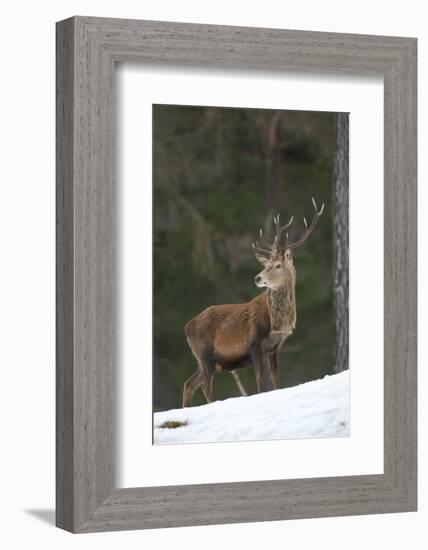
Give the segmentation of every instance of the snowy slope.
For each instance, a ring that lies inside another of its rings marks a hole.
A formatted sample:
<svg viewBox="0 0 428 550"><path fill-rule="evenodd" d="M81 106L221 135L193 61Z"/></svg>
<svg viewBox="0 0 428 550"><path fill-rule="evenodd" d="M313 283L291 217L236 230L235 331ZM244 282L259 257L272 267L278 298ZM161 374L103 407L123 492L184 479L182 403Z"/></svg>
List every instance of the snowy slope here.
<svg viewBox="0 0 428 550"><path fill-rule="evenodd" d="M154 444L175 444L179 443L283 439L321 437L337 437L349 435L349 408L350 404L349 383L349 370L341 373L297 386L246 397L237 397L200 406L159 412L154 414ZM175 428L161 428L161 424L172 421L184 422L188 424Z"/></svg>

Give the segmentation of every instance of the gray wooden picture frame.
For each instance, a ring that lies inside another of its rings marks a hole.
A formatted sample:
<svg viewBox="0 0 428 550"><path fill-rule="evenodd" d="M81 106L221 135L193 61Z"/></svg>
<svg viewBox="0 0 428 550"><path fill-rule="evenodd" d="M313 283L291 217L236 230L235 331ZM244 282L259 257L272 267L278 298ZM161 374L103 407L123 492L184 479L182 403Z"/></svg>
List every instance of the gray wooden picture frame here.
<svg viewBox="0 0 428 550"><path fill-rule="evenodd" d="M56 525L71 532L85 532L243 522L376 513L415 511L417 506L416 269L417 265L416 216L417 112L416 39L409 38L328 33L82 17L74 17L57 23L57 370ZM117 62L129 62L258 71L334 72L339 74L378 75L384 77L384 293L384 474L325 478L133 488L114 487L115 450L115 420L114 409L115 383L115 259L114 112L114 69Z"/></svg>

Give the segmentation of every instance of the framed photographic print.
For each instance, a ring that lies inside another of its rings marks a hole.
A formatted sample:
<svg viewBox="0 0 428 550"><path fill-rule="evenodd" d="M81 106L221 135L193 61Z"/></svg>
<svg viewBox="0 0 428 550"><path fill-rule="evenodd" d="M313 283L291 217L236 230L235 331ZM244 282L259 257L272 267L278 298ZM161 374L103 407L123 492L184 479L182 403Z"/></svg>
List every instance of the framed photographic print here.
<svg viewBox="0 0 428 550"><path fill-rule="evenodd" d="M154 269L153 399L155 444L172 443L230 441L342 435L349 435L349 409L348 370L341 376L324 382L324 389L314 385L302 404L300 392L293 397L289 391L273 404L271 390L280 388L280 372L286 373L285 387L290 387L334 373L335 351L333 302L332 223L322 224L324 210L329 223L332 188L331 178L334 140L334 113L167 105L153 105ZM277 217L284 201L302 211L310 211L312 219L301 221L300 234L293 226L294 215L290 214L288 224ZM297 267L298 252L313 231L317 253L302 257L301 265ZM316 396L325 392L342 393L333 414L330 399L321 399L327 409L319 410ZM190 408L200 387L199 404L241 395L248 399L234 399L207 407ZM259 243L249 247L251 228L256 219L260 220ZM304 334L298 332L297 311L307 311ZM302 408L304 412L304 426L292 416ZM336 150L346 154L348 135ZM311 196L322 194L326 202L318 205ZM263 233L274 234L269 242L263 239ZM265 395L254 398L247 397L257 392ZM290 354L279 353L285 345ZM255 376L249 371L248 366L254 366Z"/></svg>
<svg viewBox="0 0 428 550"><path fill-rule="evenodd" d="M87 532L416 510L416 39L81 17L57 23L57 526L73 532Z"/></svg>

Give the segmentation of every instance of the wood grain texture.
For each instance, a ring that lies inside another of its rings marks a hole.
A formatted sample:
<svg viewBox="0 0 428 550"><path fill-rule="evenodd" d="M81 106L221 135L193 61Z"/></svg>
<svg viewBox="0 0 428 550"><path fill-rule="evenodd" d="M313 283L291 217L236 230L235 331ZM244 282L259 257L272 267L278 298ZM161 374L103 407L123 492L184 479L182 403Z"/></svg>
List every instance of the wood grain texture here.
<svg viewBox="0 0 428 550"><path fill-rule="evenodd" d="M272 520L354 514L409 511L416 509L416 82L416 39L406 38L340 34L143 21L75 17L57 24L57 471L57 525L72 532L81 532ZM114 410L115 324L115 214L113 104L114 63L121 61L149 64L178 65L247 71L335 72L340 74L383 75L385 92L385 376L384 475L124 489L114 488L115 433Z"/></svg>
<svg viewBox="0 0 428 550"><path fill-rule="evenodd" d="M56 113L56 289L56 464L56 517L57 525L69 530L73 528L74 492L73 480L74 458L73 418L74 414L74 385L73 381L74 365L73 340L74 327L73 304L74 287L73 272L74 259L73 230L74 219L73 215L74 189L73 182L74 136L74 111L73 100L74 78L74 57L73 53L74 35L74 24L63 25L56 37L56 49L57 63L61 70L57 70L56 79L57 106Z"/></svg>

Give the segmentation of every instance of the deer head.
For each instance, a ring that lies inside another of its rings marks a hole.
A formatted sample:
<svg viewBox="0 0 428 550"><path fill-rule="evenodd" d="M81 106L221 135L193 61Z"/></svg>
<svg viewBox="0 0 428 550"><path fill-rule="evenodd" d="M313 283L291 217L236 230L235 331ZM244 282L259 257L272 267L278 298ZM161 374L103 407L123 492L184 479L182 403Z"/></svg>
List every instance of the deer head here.
<svg viewBox="0 0 428 550"><path fill-rule="evenodd" d="M296 241L292 243L289 242L287 229L290 227L293 221L293 215L286 225L281 226L279 220L279 213L274 219L276 231L273 243L270 246L263 238L263 233L260 228L260 246L258 242L252 245L255 252L256 259L262 264L264 268L255 278L255 284L259 287L265 287L275 290L286 285L294 279L295 273L292 254L295 249L303 244L312 232L319 218L322 214L324 209L324 203L319 210L313 197L312 201L314 208L314 212L310 227L307 223L306 218L302 218L306 229L302 236Z"/></svg>

